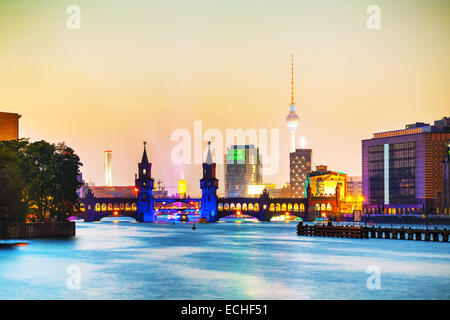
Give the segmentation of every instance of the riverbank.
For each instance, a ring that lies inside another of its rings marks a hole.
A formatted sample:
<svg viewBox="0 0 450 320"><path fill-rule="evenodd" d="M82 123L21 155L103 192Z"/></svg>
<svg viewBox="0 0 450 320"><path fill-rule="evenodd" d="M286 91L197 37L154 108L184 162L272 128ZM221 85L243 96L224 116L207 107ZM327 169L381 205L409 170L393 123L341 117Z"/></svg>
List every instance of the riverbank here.
<svg viewBox="0 0 450 320"><path fill-rule="evenodd" d="M10 228L8 232L0 233L0 239L29 239L44 238L67 237L71 237L75 236L75 222L39 222L37 223L25 223L14 226L14 228Z"/></svg>

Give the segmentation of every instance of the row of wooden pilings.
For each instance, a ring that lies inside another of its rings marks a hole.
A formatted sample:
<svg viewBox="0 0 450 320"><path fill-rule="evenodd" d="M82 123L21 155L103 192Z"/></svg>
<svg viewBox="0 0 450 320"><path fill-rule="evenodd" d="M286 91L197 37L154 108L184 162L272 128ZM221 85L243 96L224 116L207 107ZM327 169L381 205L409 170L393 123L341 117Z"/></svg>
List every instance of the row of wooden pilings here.
<svg viewBox="0 0 450 320"><path fill-rule="evenodd" d="M409 240L439 241L448 242L450 232L445 228L442 230L436 228L434 229L412 229L411 227L407 228L402 227L400 228L393 228L371 227L362 227L362 234L363 238L375 238Z"/></svg>
<svg viewBox="0 0 450 320"><path fill-rule="evenodd" d="M435 229L428 230L424 229L400 228L349 226L316 225L304 225L301 221L297 226L297 235L302 236L319 236L326 237L349 238L368 238L389 239L412 240L439 241L448 242L449 235L450 231L445 228L443 230Z"/></svg>

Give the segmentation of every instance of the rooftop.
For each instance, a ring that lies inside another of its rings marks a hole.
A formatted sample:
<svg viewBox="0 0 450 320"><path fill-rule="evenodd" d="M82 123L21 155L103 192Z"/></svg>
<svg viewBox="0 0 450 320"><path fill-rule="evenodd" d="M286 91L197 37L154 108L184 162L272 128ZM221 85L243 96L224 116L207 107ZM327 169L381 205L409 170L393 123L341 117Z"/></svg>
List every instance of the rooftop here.
<svg viewBox="0 0 450 320"><path fill-rule="evenodd" d="M409 124L405 126L405 129L396 130L376 133L373 134L373 139L385 138L389 137L405 135L422 133L426 132L439 133L446 132L450 132L450 117L444 117L440 120L434 121L434 125L429 124L421 122L417 122L413 124Z"/></svg>
<svg viewBox="0 0 450 320"><path fill-rule="evenodd" d="M92 191L95 197L100 198L137 198L137 193L134 186L89 186L89 187Z"/></svg>

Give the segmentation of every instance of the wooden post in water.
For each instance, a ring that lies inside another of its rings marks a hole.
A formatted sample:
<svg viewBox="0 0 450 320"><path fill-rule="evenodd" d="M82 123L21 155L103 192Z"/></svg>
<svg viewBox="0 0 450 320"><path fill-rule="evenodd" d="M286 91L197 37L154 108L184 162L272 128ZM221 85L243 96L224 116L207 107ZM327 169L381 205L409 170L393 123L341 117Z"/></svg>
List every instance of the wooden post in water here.
<svg viewBox="0 0 450 320"><path fill-rule="evenodd" d="M413 240L414 236L414 234L412 230L411 231L411 227L410 226L408 231L407 229L407 240Z"/></svg>
<svg viewBox="0 0 450 320"><path fill-rule="evenodd" d="M436 227L434 232L432 232L433 237L433 241L439 241L439 233Z"/></svg>
<svg viewBox="0 0 450 320"><path fill-rule="evenodd" d="M443 242L448 242L448 233L446 228L444 228L444 230L442 234L443 238Z"/></svg>
<svg viewBox="0 0 450 320"><path fill-rule="evenodd" d="M403 226L399 232L400 236L401 241L402 240L405 240L405 232Z"/></svg>
<svg viewBox="0 0 450 320"><path fill-rule="evenodd" d="M415 233L415 240L422 240L422 232L417 230L418 231L413 232Z"/></svg>

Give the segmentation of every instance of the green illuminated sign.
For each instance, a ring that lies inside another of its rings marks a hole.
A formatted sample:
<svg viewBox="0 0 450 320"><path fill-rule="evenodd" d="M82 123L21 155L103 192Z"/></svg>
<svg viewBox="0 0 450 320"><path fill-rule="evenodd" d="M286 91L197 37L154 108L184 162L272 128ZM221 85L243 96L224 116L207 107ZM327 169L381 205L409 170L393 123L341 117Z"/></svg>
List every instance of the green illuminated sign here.
<svg viewBox="0 0 450 320"><path fill-rule="evenodd" d="M233 161L237 161L244 162L245 160L245 150L241 149L233 149L232 151L231 149L228 155L228 160Z"/></svg>

